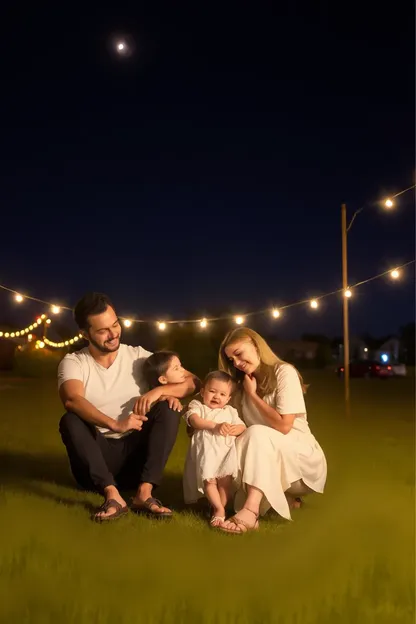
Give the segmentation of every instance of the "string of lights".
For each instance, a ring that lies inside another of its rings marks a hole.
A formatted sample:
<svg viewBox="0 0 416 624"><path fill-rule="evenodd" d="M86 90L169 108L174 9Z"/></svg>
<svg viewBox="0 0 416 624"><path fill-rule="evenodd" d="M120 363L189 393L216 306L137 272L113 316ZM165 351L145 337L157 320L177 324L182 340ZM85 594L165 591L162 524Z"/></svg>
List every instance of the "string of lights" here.
<svg viewBox="0 0 416 624"><path fill-rule="evenodd" d="M272 315L273 319L278 319L283 311L296 306L307 305L314 310L318 309L321 301L325 298L341 293L348 298L352 298L354 289L362 285L390 274L391 279L396 280L400 278L402 270L416 260L412 260L392 269L388 270L361 281L345 289L341 288L310 299L304 299L270 309L270 308L249 312L244 315L233 316L229 315L198 319L178 319L172 320L132 319L120 317L125 327L129 328L135 323L156 324L160 331L165 331L169 325L196 323L204 330L209 324L216 321L232 319L238 325L244 324L246 318L267 313ZM51 314L57 315L64 310L72 311L71 307L60 305L29 295L25 295L0 283L0 289L11 293L16 303L21 304L26 300L34 301L48 306ZM348 233L357 217L369 205L381 204L388 210L394 207L396 198L416 188L415 184L383 200L366 204L354 212L347 229ZM24 329L14 332L0 332L0 338L13 338L28 334L42 323L51 324L51 319L44 313L35 323ZM74 344L82 335L78 334L67 340L55 343L44 336L42 340L37 342L38 348L42 348L46 345L53 348L61 348ZM122 52L124 44L119 42L118 50ZM43 346L39 347L40 341Z"/></svg>
<svg viewBox="0 0 416 624"><path fill-rule="evenodd" d="M222 320L232 320L238 325L243 325L247 318L265 314L269 314L274 319L278 319L285 310L298 306L307 305L313 310L319 309L322 300L334 295L341 294L348 298L353 297L355 289L363 285L386 276L394 281L399 280L405 268L415 263L414 259L401 265L360 281L348 287L345 291L341 288L336 289L313 298L306 298L273 308L267 308L246 313L245 315L239 315L235 316L229 315L205 318L158 321L150 320L121 318L124 327L128 329L135 323L142 323L155 324L160 331L165 331L169 325L178 324L198 324L202 329L206 329L210 323ZM53 321L45 314L41 314L35 322L24 329L12 332L0 332L0 338L11 339L27 336L29 342L33 339L33 335L29 333L39 327L42 323L49 326ZM43 335L42 339L37 339L36 348L42 348L46 346L58 349L71 346L82 338L82 334L78 334L64 341L54 342ZM14 293L13 289L3 288Z"/></svg>

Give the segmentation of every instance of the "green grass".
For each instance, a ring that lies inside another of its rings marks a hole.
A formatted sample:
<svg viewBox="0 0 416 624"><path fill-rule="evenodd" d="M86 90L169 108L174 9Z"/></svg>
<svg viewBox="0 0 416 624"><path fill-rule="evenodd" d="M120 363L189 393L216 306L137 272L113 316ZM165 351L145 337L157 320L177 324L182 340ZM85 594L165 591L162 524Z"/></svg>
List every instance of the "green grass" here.
<svg viewBox="0 0 416 624"><path fill-rule="evenodd" d="M187 442L183 425L168 467L166 480L159 492L161 499L179 511L169 524L130 515L116 523L102 527L89 520L90 508L100 502L100 497L75 490L57 430L61 409L52 379L22 380L0 376L0 621L46 624L50 622L105 623L206 623L389 624L414 622L415 479L413 379L394 379L387 382L358 380L352 384L353 412L349 422L343 417L342 384L329 373L307 373L307 380L312 382L307 398L311 425L328 458L329 475L325 496L314 495L307 499L304 508L295 512L292 524L271 515L262 520L260 532L240 537L219 534L209 529L203 515L184 510L181 501L181 474Z"/></svg>

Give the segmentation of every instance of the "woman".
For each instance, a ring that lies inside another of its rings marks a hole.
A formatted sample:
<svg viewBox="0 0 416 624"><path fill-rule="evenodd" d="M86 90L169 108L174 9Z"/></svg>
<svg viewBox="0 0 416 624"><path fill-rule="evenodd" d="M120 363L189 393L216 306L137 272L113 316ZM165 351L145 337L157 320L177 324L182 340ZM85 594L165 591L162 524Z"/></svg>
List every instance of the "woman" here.
<svg viewBox="0 0 416 624"><path fill-rule="evenodd" d="M239 465L240 488L237 494L235 506L237 513L218 527L223 531L239 534L258 528L258 516L265 513L271 507L284 518L291 519L290 508L296 506L297 497L312 491L323 493L327 472L325 455L309 428L303 394L306 390L301 375L293 366L279 359L261 336L254 331L246 328L237 328L228 333L222 343L219 355L219 368L234 376L239 384L238 398L240 413L248 428L236 441Z"/></svg>

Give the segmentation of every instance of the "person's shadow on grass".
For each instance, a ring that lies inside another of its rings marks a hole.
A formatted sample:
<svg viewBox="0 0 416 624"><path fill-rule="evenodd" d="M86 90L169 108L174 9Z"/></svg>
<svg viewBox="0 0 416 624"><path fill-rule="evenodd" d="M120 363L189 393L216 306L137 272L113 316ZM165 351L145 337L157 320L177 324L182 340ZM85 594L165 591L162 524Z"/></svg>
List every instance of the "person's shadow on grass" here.
<svg viewBox="0 0 416 624"><path fill-rule="evenodd" d="M76 483L71 474L66 455L52 454L33 454L24 451L16 452L0 450L0 483L4 486L60 503L70 506L83 506L90 514L95 510L95 506L90 502L77 496L71 497L68 492L58 491L64 488L84 492ZM156 497L166 501L168 506L179 512L189 508L183 503L182 484L182 475L167 471L164 476L162 485L153 492ZM131 485L120 483L120 490L127 499L135 493ZM203 504L191 509L197 513L204 510Z"/></svg>

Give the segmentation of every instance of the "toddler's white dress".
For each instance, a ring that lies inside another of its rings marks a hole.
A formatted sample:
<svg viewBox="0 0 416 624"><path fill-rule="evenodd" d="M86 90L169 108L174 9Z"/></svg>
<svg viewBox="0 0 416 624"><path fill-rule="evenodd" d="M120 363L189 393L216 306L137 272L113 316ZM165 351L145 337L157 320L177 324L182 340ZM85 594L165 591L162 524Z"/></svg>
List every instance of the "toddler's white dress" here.
<svg viewBox="0 0 416 624"><path fill-rule="evenodd" d="M183 481L184 499L187 504L195 502L204 495L203 483L205 480L230 476L236 479L238 472L238 464L235 444L236 436L222 436L210 430L195 430L191 440L186 459ZM196 400L192 400L184 417L187 423L190 415L195 414L204 419L219 423L229 423L233 425L245 425L239 417L236 409L228 405L223 408L212 409Z"/></svg>

